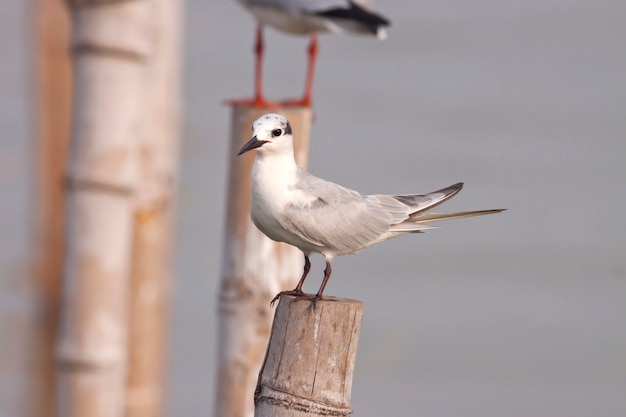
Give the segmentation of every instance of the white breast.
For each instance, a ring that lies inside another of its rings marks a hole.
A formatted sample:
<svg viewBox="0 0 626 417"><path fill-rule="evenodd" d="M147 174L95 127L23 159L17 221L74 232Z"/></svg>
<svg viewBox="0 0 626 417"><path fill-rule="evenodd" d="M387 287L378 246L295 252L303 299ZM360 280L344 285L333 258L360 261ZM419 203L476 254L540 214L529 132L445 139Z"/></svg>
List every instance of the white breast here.
<svg viewBox="0 0 626 417"><path fill-rule="evenodd" d="M286 206L295 204L304 207L314 200L314 196L309 195L295 188L297 177L297 166L293 163L280 164L275 158L269 164L257 157L253 167L251 189L252 193L251 208L251 216L255 225L270 238L274 240L288 243L301 248L307 243L301 240L298 236L285 229L280 222L280 217Z"/></svg>

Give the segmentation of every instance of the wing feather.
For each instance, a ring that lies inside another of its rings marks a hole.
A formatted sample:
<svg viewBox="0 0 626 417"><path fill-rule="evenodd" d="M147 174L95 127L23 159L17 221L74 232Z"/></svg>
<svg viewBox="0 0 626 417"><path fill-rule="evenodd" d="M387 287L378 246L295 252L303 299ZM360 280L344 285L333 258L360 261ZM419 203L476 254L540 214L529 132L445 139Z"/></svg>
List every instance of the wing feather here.
<svg viewBox="0 0 626 417"><path fill-rule="evenodd" d="M388 230L393 221L393 216L376 202L349 189L313 176L302 169L299 173L300 180L295 187L313 197L311 203L305 206L299 205L288 205L281 214L280 221L283 227L296 234L301 238L317 246L322 246L330 249L338 254L353 253L368 246L375 241Z"/></svg>
<svg viewBox="0 0 626 417"><path fill-rule="evenodd" d="M274 8L287 11L294 14L307 13L315 13L332 9L348 9L350 6L348 0L317 0L313 2L309 0L242 0L243 3L250 6L254 6Z"/></svg>

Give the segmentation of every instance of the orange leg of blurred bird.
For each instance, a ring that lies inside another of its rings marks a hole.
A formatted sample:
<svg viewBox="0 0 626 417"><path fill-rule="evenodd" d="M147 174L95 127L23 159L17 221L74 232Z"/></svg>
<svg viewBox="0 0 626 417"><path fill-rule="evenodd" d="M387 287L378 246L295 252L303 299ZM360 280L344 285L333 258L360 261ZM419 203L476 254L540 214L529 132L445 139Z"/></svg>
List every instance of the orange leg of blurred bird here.
<svg viewBox="0 0 626 417"><path fill-rule="evenodd" d="M258 107L264 101L263 96L263 81L262 72L264 49L263 28L259 25L257 29L255 51L255 103Z"/></svg>
<svg viewBox="0 0 626 417"><path fill-rule="evenodd" d="M308 51L308 63L304 94L302 98L297 100L288 100L282 103L283 105L290 106L301 106L310 107L312 103L312 92L316 62L318 51L318 34L312 33Z"/></svg>
<svg viewBox="0 0 626 417"><path fill-rule="evenodd" d="M263 80L262 73L264 50L263 28L260 24L257 28L255 45L254 49L255 55L255 87L254 98L250 99L241 99L229 100L228 103L231 104L246 105L256 107L262 107L275 108L279 106L279 104L265 100L263 96Z"/></svg>

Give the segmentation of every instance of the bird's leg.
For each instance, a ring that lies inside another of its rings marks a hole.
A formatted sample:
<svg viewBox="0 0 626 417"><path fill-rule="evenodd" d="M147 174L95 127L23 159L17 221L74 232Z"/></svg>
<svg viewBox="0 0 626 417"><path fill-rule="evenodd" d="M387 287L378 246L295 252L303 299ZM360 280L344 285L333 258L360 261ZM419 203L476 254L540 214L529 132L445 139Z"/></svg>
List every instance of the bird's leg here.
<svg viewBox="0 0 626 417"><path fill-rule="evenodd" d="M318 36L316 32L311 35L311 41L309 47L309 57L307 71L307 75L305 87L304 97L303 99L304 105L309 106L311 105L312 90L313 86L314 76L318 51Z"/></svg>
<svg viewBox="0 0 626 417"><path fill-rule="evenodd" d="M263 26L258 25L256 34L255 55L255 105L263 101L263 91L262 82L263 84L262 69L264 50Z"/></svg>
<svg viewBox="0 0 626 417"><path fill-rule="evenodd" d="M328 281L332 271L330 261L326 259L326 267L324 271L325 274L321 285L320 288L315 296L316 301L317 299L322 299L322 294Z"/></svg>
<svg viewBox="0 0 626 417"><path fill-rule="evenodd" d="M271 307L279 299L281 295L293 295L297 297L304 295L302 288L304 282L310 270L311 264L308 256L304 254L305 262L303 272L303 274L294 290L286 291L281 291L274 297L270 303Z"/></svg>
<svg viewBox="0 0 626 417"><path fill-rule="evenodd" d="M266 101L263 96L263 78L262 74L263 70L263 59L265 51L263 33L263 26L258 25L256 33L256 40L254 48L255 58L255 87L254 98L250 99L237 99L228 101L229 104L242 105L250 106L260 108L264 107L267 108L275 108L279 106L278 103Z"/></svg>
<svg viewBox="0 0 626 417"><path fill-rule="evenodd" d="M328 281L332 271L330 261L326 259L326 267L324 271L324 276L323 281L316 295L302 293L301 295L296 295L296 301L303 300L309 300L313 302L314 309L317 301L323 299L322 295L326 285Z"/></svg>
<svg viewBox="0 0 626 417"><path fill-rule="evenodd" d="M283 105L290 106L301 106L310 107L312 103L312 93L316 62L318 51L318 37L317 33L312 33L308 51L308 63L304 94L302 99L296 100L289 100L284 102Z"/></svg>
<svg viewBox="0 0 626 417"><path fill-rule="evenodd" d="M310 261L307 255L304 255L305 259L305 262L303 270L303 274L296 287L293 291L294 293L303 294L302 287L306 277L308 275L311 266Z"/></svg>

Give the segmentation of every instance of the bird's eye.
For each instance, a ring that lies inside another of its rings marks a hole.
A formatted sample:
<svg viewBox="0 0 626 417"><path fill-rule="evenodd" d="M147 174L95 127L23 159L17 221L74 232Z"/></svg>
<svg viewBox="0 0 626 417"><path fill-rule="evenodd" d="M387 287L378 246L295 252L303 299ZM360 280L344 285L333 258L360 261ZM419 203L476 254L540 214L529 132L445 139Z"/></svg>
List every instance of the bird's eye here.
<svg viewBox="0 0 626 417"><path fill-rule="evenodd" d="M282 134L282 130L280 129L275 129L271 132L273 137L276 137L281 135Z"/></svg>

